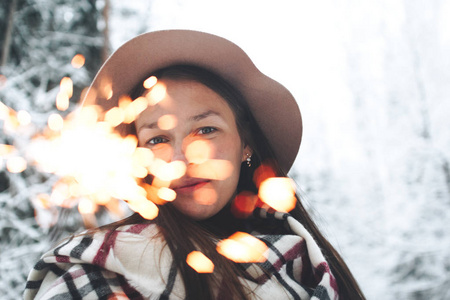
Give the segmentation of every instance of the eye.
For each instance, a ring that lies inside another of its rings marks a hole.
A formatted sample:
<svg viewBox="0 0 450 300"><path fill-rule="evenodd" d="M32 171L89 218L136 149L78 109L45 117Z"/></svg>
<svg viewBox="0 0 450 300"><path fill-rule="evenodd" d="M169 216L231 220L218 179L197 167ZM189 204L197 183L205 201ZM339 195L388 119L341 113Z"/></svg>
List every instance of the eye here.
<svg viewBox="0 0 450 300"><path fill-rule="evenodd" d="M158 137L151 138L151 139L147 141L147 144L154 145L156 145L162 143L167 143L168 141L169 140L165 138L160 136L156 136Z"/></svg>
<svg viewBox="0 0 450 300"><path fill-rule="evenodd" d="M209 134L214 132L218 130L216 128L207 126L208 127L203 127L198 130L198 134Z"/></svg>

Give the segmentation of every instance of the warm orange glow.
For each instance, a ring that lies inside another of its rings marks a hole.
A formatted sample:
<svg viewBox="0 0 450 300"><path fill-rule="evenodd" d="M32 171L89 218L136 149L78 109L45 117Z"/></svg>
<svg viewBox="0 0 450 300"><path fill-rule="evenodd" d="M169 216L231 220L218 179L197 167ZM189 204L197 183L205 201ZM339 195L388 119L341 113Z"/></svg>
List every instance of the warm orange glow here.
<svg viewBox="0 0 450 300"><path fill-rule="evenodd" d="M124 123L129 124L134 121L139 114L147 108L149 104L147 98L143 97L138 97L128 105L126 106L125 111L125 118Z"/></svg>
<svg viewBox="0 0 450 300"><path fill-rule="evenodd" d="M51 114L48 119L48 126L51 130L55 131L59 131L63 129L64 121L62 117L58 114Z"/></svg>
<svg viewBox="0 0 450 300"><path fill-rule="evenodd" d="M97 209L97 207L95 203L89 199L87 198L82 198L79 203L78 205L78 209L81 214L94 214Z"/></svg>
<svg viewBox="0 0 450 300"><path fill-rule="evenodd" d="M40 193L35 197L34 202L35 206L39 206L39 208L49 209L51 206L50 197L49 195L44 193Z"/></svg>
<svg viewBox="0 0 450 300"><path fill-rule="evenodd" d="M17 119L21 127L22 126L26 126L30 124L31 122L31 116L28 112L24 110L21 110L17 112Z"/></svg>
<svg viewBox="0 0 450 300"><path fill-rule="evenodd" d="M187 159L190 163L199 164L205 163L210 157L211 153L211 147L209 143L207 141L203 140L196 140L187 146L185 154Z"/></svg>
<svg viewBox="0 0 450 300"><path fill-rule="evenodd" d="M24 171L27 167L27 163L25 159L23 157L15 156L16 157L11 157L6 160L6 167L9 172L14 173L20 173Z"/></svg>
<svg viewBox="0 0 450 300"><path fill-rule="evenodd" d="M253 179L257 187L259 188L260 184L265 180L272 177L276 177L276 174L274 170L270 165L271 164L264 163L256 169L254 173Z"/></svg>
<svg viewBox="0 0 450 300"><path fill-rule="evenodd" d="M147 89L149 89L153 87L157 82L157 78L154 76L152 76L148 78L143 82L143 86Z"/></svg>
<svg viewBox="0 0 450 300"><path fill-rule="evenodd" d="M214 269L214 265L211 260L202 253L198 251L191 251L193 252L189 253L186 259L187 264L195 270L196 272L201 273L212 273Z"/></svg>
<svg viewBox="0 0 450 300"><path fill-rule="evenodd" d="M169 130L175 128L177 124L177 118L173 115L164 115L160 117L157 122L158 127L163 130Z"/></svg>
<svg viewBox="0 0 450 300"><path fill-rule="evenodd" d="M288 212L295 208L296 202L294 183L292 179L283 177L273 177L265 180L261 183L258 194L260 199L274 209L278 211L284 212Z"/></svg>
<svg viewBox="0 0 450 300"><path fill-rule="evenodd" d="M160 187L157 193L157 196L161 199L165 201L171 201L175 200L176 196L177 195L175 191L169 188L165 187Z"/></svg>
<svg viewBox="0 0 450 300"><path fill-rule="evenodd" d="M99 96L107 100L111 99L111 98L113 95L112 83L111 79L103 77L99 87L97 88L100 90L96 91L100 94Z"/></svg>
<svg viewBox="0 0 450 300"><path fill-rule="evenodd" d="M68 109L69 105L69 97L66 93L60 92L57 94L56 101L56 105L57 109L61 111L65 111Z"/></svg>
<svg viewBox="0 0 450 300"><path fill-rule="evenodd" d="M198 204L205 205L210 205L214 204L217 200L218 196L215 190L206 186L205 186L200 189L194 191L193 195L194 199Z"/></svg>
<svg viewBox="0 0 450 300"><path fill-rule="evenodd" d="M210 159L201 164L196 164L189 166L187 171L188 175L192 177L208 179L215 180L223 180L227 178L232 174L233 170L233 166L230 161L224 160L218 160Z"/></svg>
<svg viewBox="0 0 450 300"><path fill-rule="evenodd" d="M250 263L263 262L267 260L266 253L267 249L268 249L264 242L249 234L242 232L237 232L231 236L227 239L220 241L217 245L217 250L220 254L237 263Z"/></svg>
<svg viewBox="0 0 450 300"><path fill-rule="evenodd" d="M158 83L154 85L154 86L146 95L146 97L148 100L149 105L155 105L164 99L166 95L166 86L162 83L158 82Z"/></svg>
<svg viewBox="0 0 450 300"><path fill-rule="evenodd" d="M68 98L71 98L73 94L73 82L70 77L65 77L61 79L60 86L60 93L65 94L66 94Z"/></svg>
<svg viewBox="0 0 450 300"><path fill-rule="evenodd" d="M72 59L71 64L74 68L78 69L84 66L85 62L85 57L81 54L76 54Z"/></svg>
<svg viewBox="0 0 450 300"><path fill-rule="evenodd" d="M250 216L253 212L257 205L257 203L258 197L254 194L248 191L243 191L236 196L232 204L231 208L232 212L236 217L241 218L245 218Z"/></svg>
<svg viewBox="0 0 450 300"><path fill-rule="evenodd" d="M159 210L157 206L151 201L145 200L141 200L143 201L136 201L130 202L128 203L131 209L132 209L140 214L143 218L151 220L157 217L159 212Z"/></svg>
<svg viewBox="0 0 450 300"><path fill-rule="evenodd" d="M153 162L154 156L153 152L150 149L142 147L137 147L134 152L133 155L133 162L144 167L149 168Z"/></svg>
<svg viewBox="0 0 450 300"><path fill-rule="evenodd" d="M0 156L5 156L14 152L15 150L14 146L10 145L2 144L0 144Z"/></svg>
<svg viewBox="0 0 450 300"><path fill-rule="evenodd" d="M105 122L107 122L111 127L115 127L122 123L124 121L125 117L124 111L119 107L114 107L105 113Z"/></svg>
<svg viewBox="0 0 450 300"><path fill-rule="evenodd" d="M175 161L168 163L160 159L155 159L153 163L150 168L151 173L155 176L164 181L171 181L180 178L185 174L186 170L186 166L184 162L180 161Z"/></svg>

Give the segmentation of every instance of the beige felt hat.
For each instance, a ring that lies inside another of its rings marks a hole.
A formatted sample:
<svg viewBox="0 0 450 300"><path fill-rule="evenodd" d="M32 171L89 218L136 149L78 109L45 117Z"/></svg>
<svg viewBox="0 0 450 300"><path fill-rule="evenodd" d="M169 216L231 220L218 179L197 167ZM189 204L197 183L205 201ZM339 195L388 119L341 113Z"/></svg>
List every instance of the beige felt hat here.
<svg viewBox="0 0 450 300"><path fill-rule="evenodd" d="M232 84L242 93L258 123L271 145L283 170L288 171L291 167L299 150L302 134L302 122L299 108L293 96L284 86L263 74L258 70L243 50L233 43L218 36L202 32L187 30L164 30L142 34L128 41L112 54L99 71L89 89L84 100L84 104L99 104L106 110L116 106L121 95L128 94L139 81L143 80L148 74L161 68L177 64L190 64L205 68L221 76ZM106 84L112 89L112 95L108 92L109 101L102 93ZM277 59L273 57L267 59Z"/></svg>

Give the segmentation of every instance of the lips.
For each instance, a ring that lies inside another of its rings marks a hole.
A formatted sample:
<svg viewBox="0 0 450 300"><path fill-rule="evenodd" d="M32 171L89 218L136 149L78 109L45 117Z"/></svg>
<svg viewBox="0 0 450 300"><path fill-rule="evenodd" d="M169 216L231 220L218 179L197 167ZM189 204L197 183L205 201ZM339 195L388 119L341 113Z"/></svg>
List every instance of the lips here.
<svg viewBox="0 0 450 300"><path fill-rule="evenodd" d="M210 182L210 180L204 179L198 179L192 178L183 181L173 186L172 189L176 191L178 193L187 193L192 192L202 187L208 183Z"/></svg>

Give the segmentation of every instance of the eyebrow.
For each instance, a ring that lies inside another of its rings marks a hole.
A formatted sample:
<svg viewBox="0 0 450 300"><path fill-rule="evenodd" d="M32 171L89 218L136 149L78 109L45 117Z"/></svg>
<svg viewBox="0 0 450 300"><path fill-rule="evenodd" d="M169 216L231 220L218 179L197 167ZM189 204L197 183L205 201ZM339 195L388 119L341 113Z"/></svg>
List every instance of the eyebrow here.
<svg viewBox="0 0 450 300"><path fill-rule="evenodd" d="M212 110L208 110L208 111L202 113L191 117L188 119L191 121L199 121L204 119L210 116L221 116L220 113L217 112ZM143 129L154 129L158 127L157 124L157 122L153 122L153 123L148 124L144 124L136 131L140 132Z"/></svg>

